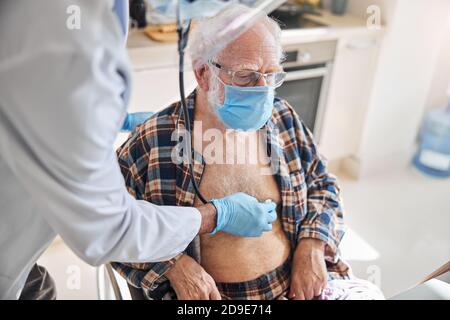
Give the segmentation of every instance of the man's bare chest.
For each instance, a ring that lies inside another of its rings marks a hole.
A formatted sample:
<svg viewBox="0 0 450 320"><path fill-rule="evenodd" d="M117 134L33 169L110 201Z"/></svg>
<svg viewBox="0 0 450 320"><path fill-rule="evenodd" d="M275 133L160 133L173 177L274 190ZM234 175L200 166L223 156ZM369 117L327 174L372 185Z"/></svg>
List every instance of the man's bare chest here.
<svg viewBox="0 0 450 320"><path fill-rule="evenodd" d="M270 199L278 203L280 202L280 192L274 175L270 163L265 146L265 137L258 132L248 133L228 131L225 133L215 131L216 135L213 139L209 138L201 142L197 140L197 146L202 145L202 155L206 164L205 166L200 185L200 189L206 198L216 198L223 197L238 192L243 192L253 196L262 201ZM204 131L203 136L207 135L208 131ZM198 140L199 136L193 138Z"/></svg>
<svg viewBox="0 0 450 320"><path fill-rule="evenodd" d="M280 202L280 192L274 175L267 175L260 165L237 164L233 165L221 164L206 165L200 186L200 190L209 198L217 198L226 196L238 192L244 192L257 198L258 200L263 201L270 199L278 203Z"/></svg>

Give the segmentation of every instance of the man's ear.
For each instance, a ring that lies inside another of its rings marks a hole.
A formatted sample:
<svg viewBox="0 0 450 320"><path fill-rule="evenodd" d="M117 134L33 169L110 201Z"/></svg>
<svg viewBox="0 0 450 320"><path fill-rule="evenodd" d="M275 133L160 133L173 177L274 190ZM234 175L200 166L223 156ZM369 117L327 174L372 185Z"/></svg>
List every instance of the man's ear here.
<svg viewBox="0 0 450 320"><path fill-rule="evenodd" d="M209 89L209 81L210 71L207 65L203 64L198 68L194 70L195 77L199 86L203 91L207 92Z"/></svg>

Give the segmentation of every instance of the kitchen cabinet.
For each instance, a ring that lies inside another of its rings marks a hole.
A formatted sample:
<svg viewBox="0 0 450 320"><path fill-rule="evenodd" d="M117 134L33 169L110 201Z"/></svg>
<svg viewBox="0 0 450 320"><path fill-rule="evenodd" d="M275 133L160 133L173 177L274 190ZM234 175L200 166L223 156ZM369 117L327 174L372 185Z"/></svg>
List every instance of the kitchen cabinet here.
<svg viewBox="0 0 450 320"><path fill-rule="evenodd" d="M150 111L155 112L160 110L179 100L178 67L174 66L172 67L148 69L133 71L133 89L130 100L130 112L145 111ZM192 92L196 85L195 77L193 71L190 70L185 72L185 88L186 95Z"/></svg>
<svg viewBox="0 0 450 320"><path fill-rule="evenodd" d="M148 111L158 111L168 106L172 103L179 100L178 63L178 55L176 43L159 43L151 40L140 30L130 30L127 46L132 68L132 89L129 107L129 112ZM185 91L187 96L195 87L196 85L194 74L190 67L190 62L186 56L185 67Z"/></svg>
<svg viewBox="0 0 450 320"><path fill-rule="evenodd" d="M381 38L381 34L367 32L356 35L349 35L342 37L338 40L338 47L334 62L322 128L320 144L320 151L330 160L342 159L357 153L363 129L372 83L374 77Z"/></svg>
<svg viewBox="0 0 450 320"><path fill-rule="evenodd" d="M174 66L169 66L162 68L148 68L138 69L134 68L132 74L132 88L128 112L157 112L168 106L174 102L179 101L178 67ZM196 86L196 82L194 74L192 70L185 71L185 89L186 95L190 94ZM117 149L127 138L129 133L119 133L114 145Z"/></svg>

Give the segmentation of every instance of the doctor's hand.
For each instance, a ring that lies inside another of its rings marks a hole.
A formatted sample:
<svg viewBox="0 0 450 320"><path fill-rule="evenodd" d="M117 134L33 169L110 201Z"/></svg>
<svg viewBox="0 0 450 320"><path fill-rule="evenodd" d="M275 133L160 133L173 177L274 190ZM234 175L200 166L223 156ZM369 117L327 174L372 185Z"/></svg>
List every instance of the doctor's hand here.
<svg viewBox="0 0 450 320"><path fill-rule="evenodd" d="M315 239L301 239L296 249L292 263L291 282L289 298L296 300L310 300L321 295L327 284L327 272L324 255L325 245L323 241Z"/></svg>
<svg viewBox="0 0 450 320"><path fill-rule="evenodd" d="M217 211L217 221L216 228L213 230L212 235L218 231L223 231L237 236L248 237L259 237L264 232L272 230L272 222L277 219L276 208L276 204L271 201L261 203L255 198L244 193L235 193L235 194L219 199L212 199L211 201L214 205Z"/></svg>
<svg viewBox="0 0 450 320"><path fill-rule="evenodd" d="M194 259L187 255L183 255L180 259L177 260L172 268L165 275L169 280L179 300L221 300L220 294L213 279Z"/></svg>

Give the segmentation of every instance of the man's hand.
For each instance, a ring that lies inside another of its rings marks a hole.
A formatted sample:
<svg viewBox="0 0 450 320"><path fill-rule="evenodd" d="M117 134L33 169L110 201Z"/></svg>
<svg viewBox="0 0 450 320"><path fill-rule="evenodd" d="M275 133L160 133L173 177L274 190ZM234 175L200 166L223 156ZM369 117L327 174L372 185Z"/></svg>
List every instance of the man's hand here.
<svg viewBox="0 0 450 320"><path fill-rule="evenodd" d="M289 297L298 300L309 300L320 295L327 284L327 271L324 257L325 243L322 241L314 239L301 239L296 249L292 264L291 283Z"/></svg>
<svg viewBox="0 0 450 320"><path fill-rule="evenodd" d="M193 259L187 255L183 255L166 274L166 276L169 280L179 300L221 300L220 294L212 277Z"/></svg>

